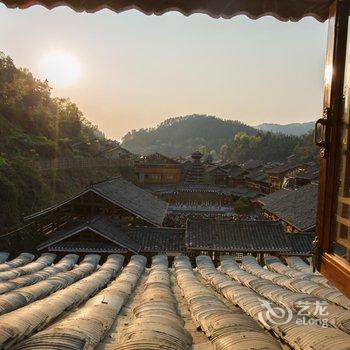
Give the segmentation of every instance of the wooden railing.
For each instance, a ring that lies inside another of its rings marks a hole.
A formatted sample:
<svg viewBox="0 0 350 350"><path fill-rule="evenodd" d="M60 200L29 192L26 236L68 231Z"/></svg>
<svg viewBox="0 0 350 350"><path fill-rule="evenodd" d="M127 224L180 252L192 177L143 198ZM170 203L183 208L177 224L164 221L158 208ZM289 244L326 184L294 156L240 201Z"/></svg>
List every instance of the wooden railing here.
<svg viewBox="0 0 350 350"><path fill-rule="evenodd" d="M59 159L48 160L44 160L32 161L32 166L42 172L70 169L96 168L101 167L128 166L133 166L133 160L115 159L93 158L74 159L72 158L57 158Z"/></svg>

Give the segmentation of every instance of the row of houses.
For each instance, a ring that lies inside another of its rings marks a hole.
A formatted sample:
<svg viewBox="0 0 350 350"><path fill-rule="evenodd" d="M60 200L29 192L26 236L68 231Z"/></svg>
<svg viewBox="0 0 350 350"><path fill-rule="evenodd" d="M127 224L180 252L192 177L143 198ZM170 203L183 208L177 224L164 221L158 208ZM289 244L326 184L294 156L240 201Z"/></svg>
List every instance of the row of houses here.
<svg viewBox="0 0 350 350"><path fill-rule="evenodd" d="M318 165L313 163L305 164L297 161L293 156L289 157L285 163L266 163L256 160L250 160L242 164L238 164L234 162L221 162L213 164L208 164L201 161L202 155L198 152L194 152L191 156L192 160L178 161L157 153L147 156L141 157L135 164L135 171L141 185L158 185L177 184L181 183L192 184L205 183L220 186L230 187L245 186L255 190L259 192L267 194L284 187L295 187L302 186L317 180L318 174Z"/></svg>
<svg viewBox="0 0 350 350"><path fill-rule="evenodd" d="M243 186L248 187L262 193L267 194L282 188L295 187L299 187L312 182L317 181L319 169L317 164L310 163L304 164L296 160L294 156L289 157L285 163L267 163L257 160L250 160L242 164L238 164L234 162L218 162L210 164L202 161L203 155L199 152L194 152L190 157L178 159L174 159L158 153L151 154L146 156L138 156L133 154L122 147L117 142L109 140L104 141L98 140L88 142L79 142L71 145L72 149L77 149L81 152L86 152L98 159L117 160L129 161L129 165L133 167L140 185L165 185L185 183L186 184L195 184L204 183L219 186L232 187Z"/></svg>
<svg viewBox="0 0 350 350"><path fill-rule="evenodd" d="M174 256L180 253L185 253L193 257L199 254L207 254L215 258L222 254L233 253L238 255L248 253L257 255L266 253L311 256L311 242L314 237L313 233L294 234L286 232L281 222L264 220L252 221L230 221L207 219L188 220L186 227L182 229L162 226L168 210L168 204L150 193L120 177L93 184L93 185L76 195L64 201L26 217L26 222L30 223L34 233L27 245L34 244L33 249L40 251L48 251L57 253L62 255L70 252L108 254L116 252L129 256L135 253L142 253L150 258L155 254L162 252ZM9 238L6 243L12 244ZM19 243L14 241L13 245Z"/></svg>

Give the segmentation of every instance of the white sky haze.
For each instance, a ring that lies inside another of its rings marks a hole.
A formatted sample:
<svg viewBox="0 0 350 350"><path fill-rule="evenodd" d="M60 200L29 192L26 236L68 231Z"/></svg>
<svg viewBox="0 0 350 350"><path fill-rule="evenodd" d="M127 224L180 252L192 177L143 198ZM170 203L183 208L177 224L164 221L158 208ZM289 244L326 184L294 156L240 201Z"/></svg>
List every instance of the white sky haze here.
<svg viewBox="0 0 350 350"><path fill-rule="evenodd" d="M214 115L228 119L237 119L251 125L269 122L282 124L314 120L320 116L322 108L323 81L326 41L327 23L320 23L309 17L297 23L285 23L268 16L255 21L239 16L229 20L211 18L206 15L198 14L187 17L174 12L159 16L147 16L134 10L118 14L105 9L94 14L76 13L65 6L50 11L38 5L24 11L8 9L0 3L0 51L11 56L17 66L26 67L41 79L46 74L43 68L43 57L51 52L63 52L74 79L67 84L51 81L54 95L71 98L89 119L110 137L119 139L130 130L154 126L167 118L195 113Z"/></svg>

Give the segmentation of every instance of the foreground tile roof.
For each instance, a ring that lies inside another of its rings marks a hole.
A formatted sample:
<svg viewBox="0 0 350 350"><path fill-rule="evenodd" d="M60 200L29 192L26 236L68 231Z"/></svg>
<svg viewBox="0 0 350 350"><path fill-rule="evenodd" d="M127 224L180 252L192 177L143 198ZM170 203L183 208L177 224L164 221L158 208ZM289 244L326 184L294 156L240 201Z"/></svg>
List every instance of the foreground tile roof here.
<svg viewBox="0 0 350 350"><path fill-rule="evenodd" d="M194 269L188 257L180 255L175 258L173 266L169 269L167 256L163 255L154 255L150 269L146 267L147 259L140 255L133 255L128 263L124 262L124 256L117 254L109 255L106 261L99 266L100 255L89 254L76 266L77 256L68 254L54 265L26 275L33 282L14 286L6 291L0 292L0 348L21 350L38 349L60 349L81 350L90 348L128 350L156 349L181 350L199 349L242 350L273 350L291 348L302 350L347 350L350 345L350 300L333 287L322 275L312 273L307 263L296 257L289 259L290 266L275 257L266 257L266 268L261 267L252 256L245 256L241 265L237 264L231 255L222 256L220 265L217 269L209 256L197 256Z"/></svg>

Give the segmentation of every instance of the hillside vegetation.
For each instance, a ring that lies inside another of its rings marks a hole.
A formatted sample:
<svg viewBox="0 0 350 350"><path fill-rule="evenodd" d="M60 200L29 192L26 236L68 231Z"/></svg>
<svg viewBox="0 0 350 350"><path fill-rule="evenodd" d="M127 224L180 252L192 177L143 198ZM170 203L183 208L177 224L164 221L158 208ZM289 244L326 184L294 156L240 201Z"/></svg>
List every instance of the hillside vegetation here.
<svg viewBox="0 0 350 350"><path fill-rule="evenodd" d="M187 156L195 150L202 146L218 152L223 144L229 142L238 132L243 132L249 135L255 135L257 130L238 121L224 120L213 116L201 115L192 115L183 117L169 118L154 128L147 129L133 130L123 137L122 146L134 153L141 154L149 154L154 152L158 152L170 156Z"/></svg>
<svg viewBox="0 0 350 350"><path fill-rule="evenodd" d="M49 204L89 184L90 180L98 180L116 173L116 169L105 169L77 171L65 171L65 173L49 173L42 175L33 165L33 161L58 157L78 158L89 157L89 154L83 154L73 150L70 146L72 142L88 141L97 137L103 138L103 134L98 129L85 119L77 106L68 99L52 98L51 89L47 82L43 82L35 78L28 70L16 68L10 57L0 52L0 199L0 233L19 224L23 215Z"/></svg>

